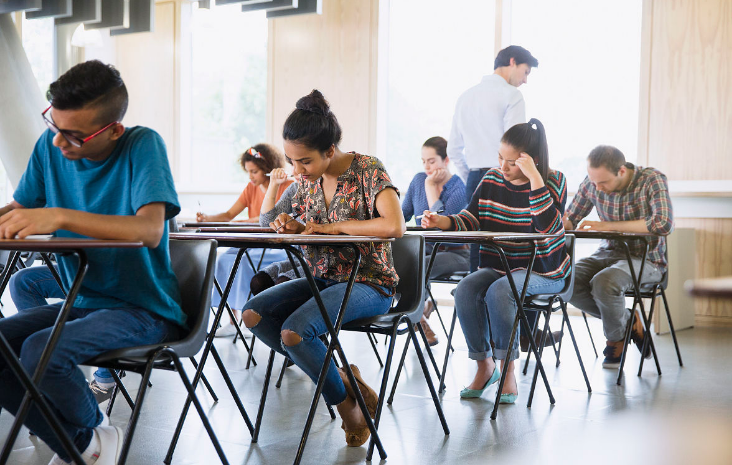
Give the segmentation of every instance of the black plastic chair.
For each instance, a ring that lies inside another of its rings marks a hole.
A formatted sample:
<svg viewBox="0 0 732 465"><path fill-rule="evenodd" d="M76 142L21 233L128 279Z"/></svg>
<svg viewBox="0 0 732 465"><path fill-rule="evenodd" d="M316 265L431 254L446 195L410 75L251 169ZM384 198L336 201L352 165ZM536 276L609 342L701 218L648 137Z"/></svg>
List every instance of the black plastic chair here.
<svg viewBox="0 0 732 465"><path fill-rule="evenodd" d="M89 360L84 364L108 368L123 370L140 373L142 377L120 456L119 464L125 464L148 387L148 382L153 368L177 371L223 464L228 464L226 457L184 370L180 358L194 356L202 347L207 335L210 301L216 257L216 240L188 240L182 241L170 240L170 253L173 270L178 279L181 294L182 308L188 317L190 332L180 341L133 347L111 351Z"/></svg>
<svg viewBox="0 0 732 465"><path fill-rule="evenodd" d="M395 267L400 280L396 290L398 297L389 312L383 315L353 321L343 325L342 330L388 335L390 339L379 394L379 399L374 422L378 428L383 407L394 350L397 335L409 333L409 338L406 343L400 365L401 369L409 342L413 342L424 375L445 434L450 434L446 420L423 353L414 330L416 325L424 341L426 338L419 322L423 312L425 275L424 264L424 238L419 235L406 235L392 242L392 252ZM398 382L399 372L397 372L388 402L391 403ZM368 447L367 460L371 460L374 445L373 440Z"/></svg>
<svg viewBox="0 0 732 465"><path fill-rule="evenodd" d="M575 255L574 250L575 236L571 234L565 234L565 249L571 261L572 270L566 279L563 289L557 294L538 294L527 296L524 306L524 310L535 310L544 316L544 323L539 344L539 356L542 355L545 343L547 337L552 337L549 325L551 313L561 310L563 318L561 331L563 335L565 323L569 331L588 391L592 392L590 384L567 312L567 303L573 295ZM531 405L538 375L538 366L534 371L532 383L527 406ZM529 350L522 373L526 374L532 352ZM554 350L557 359L556 366L560 366L559 355L563 336L559 343L559 348ZM535 333L530 336L535 337L537 328L533 328Z"/></svg>

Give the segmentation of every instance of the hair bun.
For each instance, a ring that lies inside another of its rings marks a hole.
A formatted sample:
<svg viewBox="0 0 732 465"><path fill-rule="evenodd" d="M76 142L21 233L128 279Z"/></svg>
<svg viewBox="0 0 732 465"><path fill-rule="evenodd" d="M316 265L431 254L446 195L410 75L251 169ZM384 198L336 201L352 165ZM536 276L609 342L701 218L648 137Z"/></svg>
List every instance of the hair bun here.
<svg viewBox="0 0 732 465"><path fill-rule="evenodd" d="M330 112L330 108L328 103L320 91L313 89L310 94L299 99L296 104L296 109L310 112L324 116L328 116Z"/></svg>

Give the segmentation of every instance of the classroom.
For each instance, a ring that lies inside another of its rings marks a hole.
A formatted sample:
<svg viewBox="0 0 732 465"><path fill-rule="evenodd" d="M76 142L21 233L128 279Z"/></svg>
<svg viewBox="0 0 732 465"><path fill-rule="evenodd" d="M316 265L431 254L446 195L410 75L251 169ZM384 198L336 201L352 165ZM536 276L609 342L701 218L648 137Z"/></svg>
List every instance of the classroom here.
<svg viewBox="0 0 732 465"><path fill-rule="evenodd" d="M732 342L732 0L0 0L0 465L303 464L732 464L732 368L727 358Z"/></svg>

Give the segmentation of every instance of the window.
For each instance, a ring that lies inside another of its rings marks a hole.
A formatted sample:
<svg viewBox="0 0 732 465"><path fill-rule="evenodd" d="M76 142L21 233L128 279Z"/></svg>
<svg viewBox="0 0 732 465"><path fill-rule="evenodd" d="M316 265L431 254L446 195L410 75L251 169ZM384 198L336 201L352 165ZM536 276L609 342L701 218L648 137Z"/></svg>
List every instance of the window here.
<svg viewBox="0 0 732 465"><path fill-rule="evenodd" d="M44 97L49 86L55 79L55 71L54 67L55 63L55 41L54 18L42 18L27 20L24 14L22 24L22 43L41 92Z"/></svg>
<svg viewBox="0 0 732 465"><path fill-rule="evenodd" d="M239 163L239 156L247 148L259 142L265 141L265 122L267 63L267 22L264 12L242 13L240 5L218 6L209 9L200 9L194 3L191 15L191 153L187 160L182 160L181 180L186 187L202 191L241 191L248 180Z"/></svg>
<svg viewBox="0 0 732 465"><path fill-rule="evenodd" d="M520 88L526 102L527 118L536 117L544 123L547 131L551 166L563 172L568 178L568 191L575 192L586 175L585 159L591 149L600 144L612 145L619 148L630 162L636 161L639 103L640 58L642 2L634 0L619 0L611 2L590 2L579 0L512 0L511 43L526 47L539 61L539 67L533 70L527 84Z"/></svg>
<svg viewBox="0 0 732 465"><path fill-rule="evenodd" d="M386 152L382 158L396 186L405 192L413 176L421 170L421 146L426 139L433 136L449 137L455 104L460 94L480 81L483 75L492 73L494 52L494 2L483 0L457 0L450 2L439 0L391 0L389 14L388 79Z"/></svg>

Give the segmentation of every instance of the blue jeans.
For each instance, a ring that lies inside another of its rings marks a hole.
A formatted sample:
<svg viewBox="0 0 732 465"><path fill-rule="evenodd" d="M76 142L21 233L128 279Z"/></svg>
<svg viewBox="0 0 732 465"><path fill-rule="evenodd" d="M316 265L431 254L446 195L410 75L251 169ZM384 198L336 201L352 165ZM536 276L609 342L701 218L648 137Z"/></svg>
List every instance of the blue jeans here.
<svg viewBox="0 0 732 465"><path fill-rule="evenodd" d="M305 372L316 383L325 358L327 348L318 337L328 331L305 277L277 285L262 292L245 304L244 309L250 309L261 316L261 320L250 330L268 346L289 358ZM372 286L357 282L353 287L345 312L343 323L386 313L390 308L392 297L384 295ZM315 278L324 305L332 322L335 322L347 284L335 281ZM347 393L334 363L331 359L322 393L329 405L337 405L344 401ZM303 341L291 346L285 346L281 340L281 333L284 329L292 331L301 337Z"/></svg>
<svg viewBox="0 0 732 465"><path fill-rule="evenodd" d="M237 310L241 310L249 298L251 280L255 273L244 254L243 256L241 262L227 300L228 305L233 309ZM239 249L231 247L228 251L220 255L217 260L215 275L223 293L230 274L237 254ZM260 269L264 270L268 265L288 259L285 250L273 249L249 249L248 251L255 267L258 263L263 253L264 255ZM220 302L220 297L218 291L214 288L212 292L212 306L217 307Z"/></svg>
<svg viewBox="0 0 732 465"><path fill-rule="evenodd" d="M40 307L48 305L47 298L53 298L64 299L65 297L63 292L47 266L39 266L22 269L13 274L9 282L9 290L14 304L19 312L29 309ZM99 368L93 375L97 383L113 383L114 379L107 368ZM57 273L59 269L55 266Z"/></svg>
<svg viewBox="0 0 732 465"><path fill-rule="evenodd" d="M481 168L479 169L471 170L468 175L466 186L466 205L469 205L475 190L480 184L483 177L488 170L488 168ZM479 244L471 244L470 249L470 271L474 272L478 269L479 263Z"/></svg>
<svg viewBox="0 0 732 465"><path fill-rule="evenodd" d="M461 280L457 286L455 294L455 304L458 316L469 350L469 359L482 360L493 355L500 361L506 358L509 341L517 310L517 305L507 277L489 268L483 268ZM526 293L527 296L539 294L550 294L560 292L564 285L564 279L550 279L532 273ZM521 294L526 274L524 270L512 272L517 291ZM518 332L512 348L512 360L518 359ZM495 346L493 353L490 342L492 338Z"/></svg>
<svg viewBox="0 0 732 465"><path fill-rule="evenodd" d="M178 338L178 327L143 309L133 308L105 309L89 309L73 308L49 363L40 388L65 429L79 450L83 452L91 441L93 429L101 423L103 416L81 370L76 366L106 351L127 347L157 343ZM20 357L20 362L29 374L33 374L62 305L56 304L25 311L0 320L0 330L12 348ZM8 367L4 359L0 358L0 406L15 415L26 391ZM64 460L70 460L62 445L37 408L33 406L24 424L39 437Z"/></svg>

